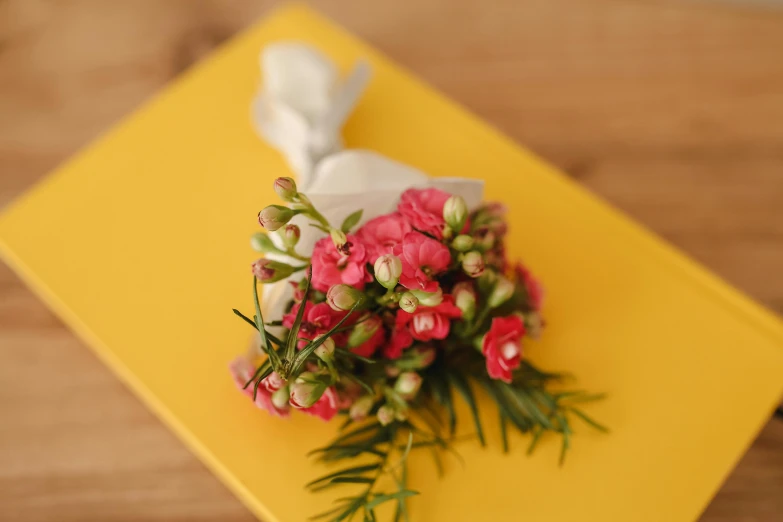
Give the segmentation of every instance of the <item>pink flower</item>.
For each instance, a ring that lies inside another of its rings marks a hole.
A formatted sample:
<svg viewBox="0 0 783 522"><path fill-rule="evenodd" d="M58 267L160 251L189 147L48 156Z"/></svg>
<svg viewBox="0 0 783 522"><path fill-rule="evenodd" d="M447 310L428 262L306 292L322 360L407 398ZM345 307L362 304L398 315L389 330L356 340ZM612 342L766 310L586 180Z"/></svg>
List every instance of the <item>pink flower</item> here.
<svg viewBox="0 0 783 522"><path fill-rule="evenodd" d="M453 296L445 295L443 299L442 303L434 307L419 307L414 313L410 314L401 310L398 311L398 320L408 325L411 336L415 339L421 341L429 341L433 339L445 339L448 335L450 330L451 320L461 318L462 311L454 305Z"/></svg>
<svg viewBox="0 0 783 522"><path fill-rule="evenodd" d="M256 406L267 411L275 416L286 417L290 415L290 408L288 404L285 404L281 407L275 406L271 396L285 384L277 373L273 372L260 383L257 390L255 402ZM256 368L246 356L239 356L230 363L229 370L237 387L247 396L252 399L254 392L254 386L252 383L244 389L244 385L255 375Z"/></svg>
<svg viewBox="0 0 783 522"><path fill-rule="evenodd" d="M519 367L521 356L521 340L525 330L522 319L515 315L510 316L493 318L489 332L485 335L482 346L482 351L486 358L486 365L489 376L494 379L499 379L511 384L512 378L512 370Z"/></svg>
<svg viewBox="0 0 783 522"><path fill-rule="evenodd" d="M402 273L400 277L400 284L412 290L422 290L426 292L435 292L439 287L438 283L431 278L436 275L447 270L451 262L451 255L449 249L441 243L418 232L411 232L404 237L402 244L396 245L392 252L402 260Z"/></svg>
<svg viewBox="0 0 783 522"><path fill-rule="evenodd" d="M310 415L321 418L322 420L327 421L331 420L338 412L338 395L336 391L333 387L328 387L315 404L307 408L301 408L300 410Z"/></svg>
<svg viewBox="0 0 783 522"><path fill-rule="evenodd" d="M435 188L427 189L408 189L402 194L398 208L399 213L410 222L413 228L430 234L439 239L443 238L443 230L445 223L443 216L443 207L451 195Z"/></svg>
<svg viewBox="0 0 783 522"><path fill-rule="evenodd" d="M520 263L518 263L515 268L515 272L517 277L517 281L523 284L528 298L528 302L533 309L537 311L540 310L543 303L544 293L543 287L540 283L531 273L527 268Z"/></svg>
<svg viewBox="0 0 783 522"><path fill-rule="evenodd" d="M316 242L312 257L312 287L324 293L332 286L343 283L362 290L366 282L372 281L372 276L367 272L366 267L368 260L367 252L365 247L355 235L346 235L347 241L339 251L330 237L326 237Z"/></svg>
<svg viewBox="0 0 783 522"><path fill-rule="evenodd" d="M405 235L413 230L410 224L401 214L396 212L390 214L379 216L369 221L356 232L357 237L365 244L368 252L368 261L373 264L381 255L392 253L393 247L401 243Z"/></svg>
<svg viewBox="0 0 783 522"><path fill-rule="evenodd" d="M335 311L325 302L317 304L308 301L304 303L305 309L298 337L313 340L317 337L328 332L346 315L347 312ZM283 316L283 326L290 329L293 325L301 303L295 303L289 312ZM341 345L345 343L347 333L342 333L331 336L337 345ZM299 348L302 348L306 343L300 340Z"/></svg>

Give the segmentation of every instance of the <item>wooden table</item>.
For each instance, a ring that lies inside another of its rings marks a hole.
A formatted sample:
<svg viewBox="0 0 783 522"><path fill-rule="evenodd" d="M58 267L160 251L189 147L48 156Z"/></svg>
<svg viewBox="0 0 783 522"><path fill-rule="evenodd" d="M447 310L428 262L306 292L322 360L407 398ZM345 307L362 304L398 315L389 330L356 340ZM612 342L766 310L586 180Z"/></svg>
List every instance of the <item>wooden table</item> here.
<svg viewBox="0 0 783 522"><path fill-rule="evenodd" d="M350 3L336 0L316 4L321 10L578 179L584 184L776 311L783 312L783 10L757 5L621 0L564 0L506 1L432 0ZM0 519L35 521L207 520L250 521L252 517L20 282L4 265L0 269ZM5 204L211 49L267 11L270 1L178 0L71 1L5 0L0 5L0 203ZM706 512L703 521L780 521L783 517L783 421L772 419Z"/></svg>

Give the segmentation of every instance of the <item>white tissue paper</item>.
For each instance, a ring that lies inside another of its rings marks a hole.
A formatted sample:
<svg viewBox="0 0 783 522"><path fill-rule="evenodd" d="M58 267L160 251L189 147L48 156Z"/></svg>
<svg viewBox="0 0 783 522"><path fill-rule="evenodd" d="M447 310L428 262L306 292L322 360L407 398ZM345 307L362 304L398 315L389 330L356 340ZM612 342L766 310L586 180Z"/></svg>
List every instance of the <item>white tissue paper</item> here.
<svg viewBox="0 0 783 522"><path fill-rule="evenodd" d="M369 80L371 73L368 63L359 62L345 79L341 79L334 63L316 49L307 45L293 42L272 44L261 52L262 85L252 105L251 112L253 123L260 136L284 155L292 170L296 173L301 186L306 187L312 177L313 167L325 156L342 149L341 128L356 104Z"/></svg>
<svg viewBox="0 0 783 522"><path fill-rule="evenodd" d="M412 187L434 187L463 197L472 211L482 202L484 181L460 178L431 178L416 168L400 163L368 150L342 150L341 128L369 81L370 69L366 63L359 62L345 81L340 80L335 64L313 47L298 43L278 43L266 47L261 55L262 86L252 106L253 121L260 135L269 144L284 154L296 177L298 189L306 194L321 214L333 225L339 225L350 214L361 208L364 212L359 226L371 219L394 211L403 191ZM294 293L289 281L303 278L301 271L290 279L264 286L263 297L264 316L266 321L280 320ZM325 235L310 225L304 216L296 216L291 222L300 226L301 236L296 251L304 255L311 253L317 240ZM269 258L293 264L302 263L286 256L267 254ZM276 232L269 236L279 248L283 241Z"/></svg>

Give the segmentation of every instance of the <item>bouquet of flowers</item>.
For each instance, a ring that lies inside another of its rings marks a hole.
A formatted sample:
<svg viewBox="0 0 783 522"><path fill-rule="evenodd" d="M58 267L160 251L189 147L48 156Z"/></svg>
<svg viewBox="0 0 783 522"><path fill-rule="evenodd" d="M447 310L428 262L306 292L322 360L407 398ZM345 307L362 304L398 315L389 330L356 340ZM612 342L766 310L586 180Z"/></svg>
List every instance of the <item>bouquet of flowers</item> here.
<svg viewBox="0 0 783 522"><path fill-rule="evenodd" d="M286 205L269 205L258 214L259 224L269 232L254 236L254 248L267 254L252 265L254 316L233 310L256 330L257 350L230 365L237 385L262 409L283 418L296 411L329 421L338 415L344 418L339 435L330 443L312 452L325 463L360 459L361 465L350 463L309 483L308 488L318 491L349 483L358 487L358 494L337 500L334 509L320 516L332 520L348 520L360 512L365 520L375 520L375 507L387 502L396 502L396 520L408 519L405 498L417 494L406 483L406 456L417 448L448 450L458 422L455 405L458 396L468 404L479 444L485 444L475 389L481 388L497 406L504 450L508 450L507 427L531 434L530 452L544 433L553 432L562 437L562 459L569 446L574 416L599 429L604 429L578 408L582 402L595 399L594 395L552 387L563 375L540 370L524 357L524 338L540 336L544 325L541 313L543 287L523 265L508 262L504 242L507 228L503 205L492 203L469 209L464 197L435 188L410 188L399 194L396 209L362 223L362 208L351 213L339 224L329 222L290 177L276 178L273 188ZM265 322L258 294L258 283L287 288L280 320ZM300 240L305 226L317 229L322 236L303 252ZM387 481L395 485L391 490L380 488ZM394 480L379 481L385 474Z"/></svg>

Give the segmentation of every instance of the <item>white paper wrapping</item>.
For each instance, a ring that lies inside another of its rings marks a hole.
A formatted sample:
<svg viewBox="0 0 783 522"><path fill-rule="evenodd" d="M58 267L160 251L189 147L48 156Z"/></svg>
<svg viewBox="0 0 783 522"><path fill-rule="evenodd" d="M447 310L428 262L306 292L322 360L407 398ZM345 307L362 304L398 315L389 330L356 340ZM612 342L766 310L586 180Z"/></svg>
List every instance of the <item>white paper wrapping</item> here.
<svg viewBox="0 0 783 522"><path fill-rule="evenodd" d="M296 176L299 190L307 195L316 207L333 226L339 226L347 216L360 208L364 210L360 226L371 219L394 211L403 191L412 187L435 187L463 197L471 210L479 205L483 196L483 181L462 178L431 178L416 168L400 163L368 150L342 150L341 128L368 82L370 74L369 66L360 62L345 81L340 81L336 66L315 48L299 43L278 43L265 48L261 56L263 83L252 109L255 126L263 139L284 154ZM264 286L263 299L265 321L279 320L292 297L292 288L288 280ZM297 216L291 221L301 227L301 237L296 249L300 254L309 255L315 244L325 234L310 225L306 217ZM283 256L267 256L293 264L302 263ZM272 240L280 247L282 242L276 233L271 233ZM300 272L291 279L297 280L304 276Z"/></svg>
<svg viewBox="0 0 783 522"><path fill-rule="evenodd" d="M368 63L359 62L345 80L341 79L334 63L313 47L298 43L276 43L265 48L261 54L262 85L252 105L251 113L254 126L262 138L282 153L304 187L310 181L314 165L325 156L342 149L341 128L367 85L371 74Z"/></svg>

